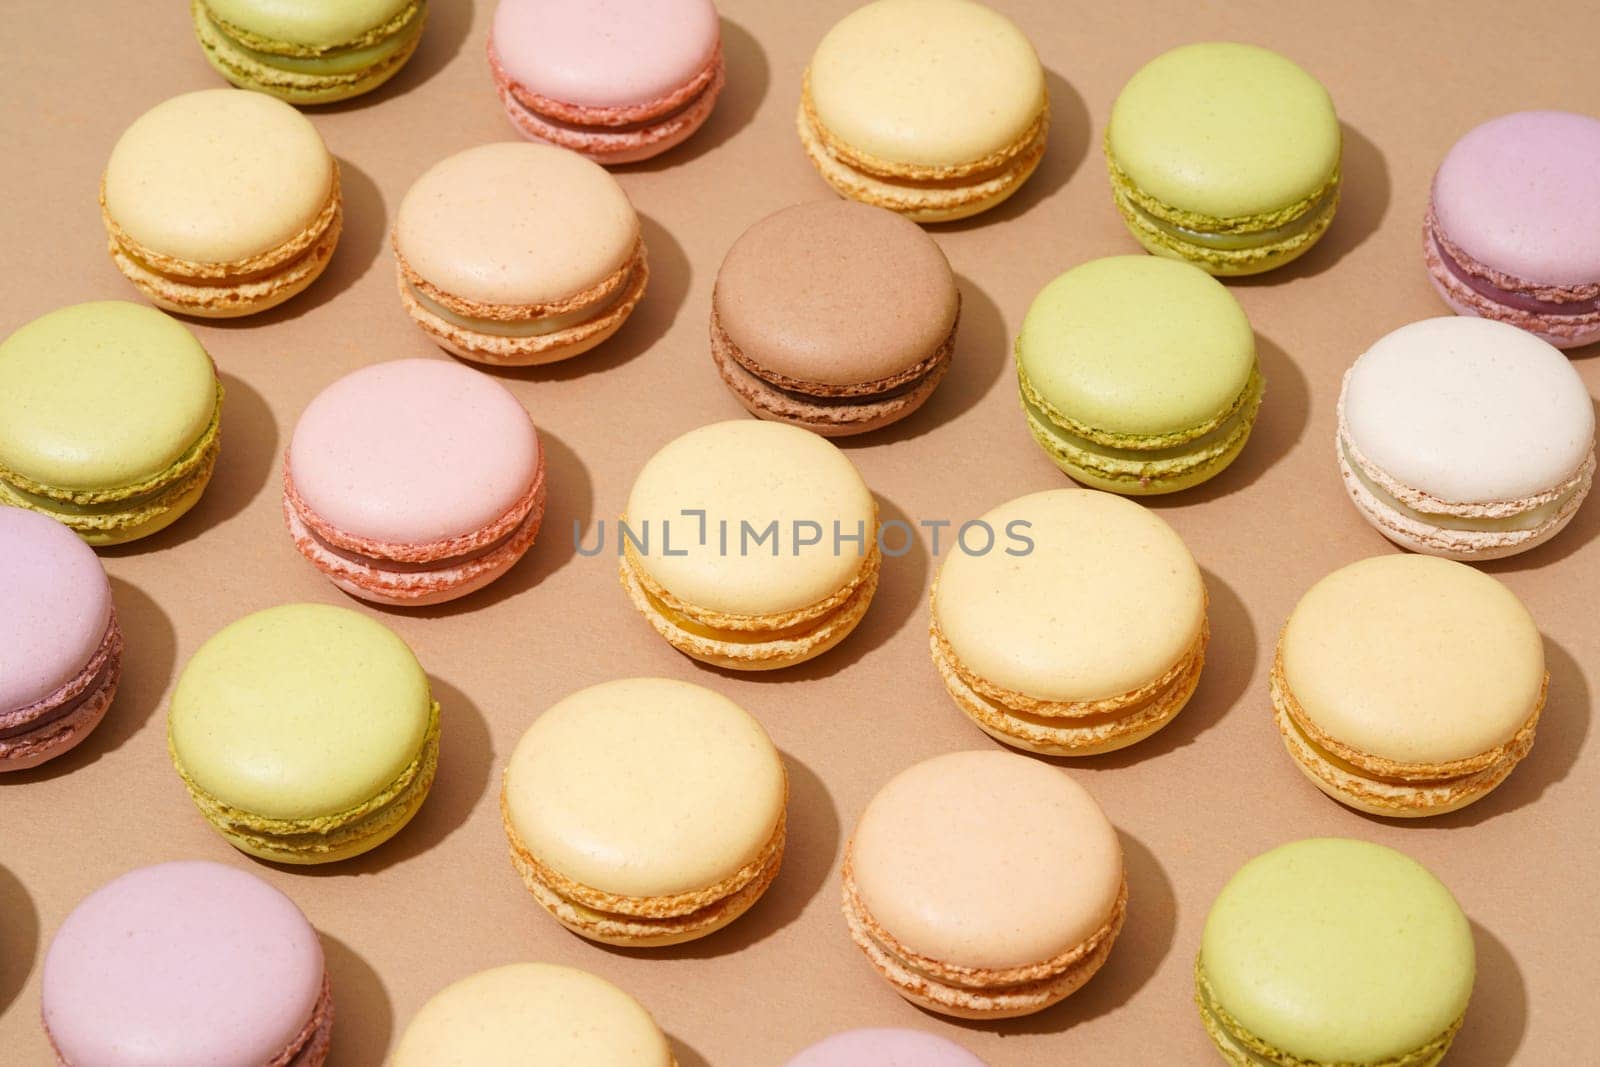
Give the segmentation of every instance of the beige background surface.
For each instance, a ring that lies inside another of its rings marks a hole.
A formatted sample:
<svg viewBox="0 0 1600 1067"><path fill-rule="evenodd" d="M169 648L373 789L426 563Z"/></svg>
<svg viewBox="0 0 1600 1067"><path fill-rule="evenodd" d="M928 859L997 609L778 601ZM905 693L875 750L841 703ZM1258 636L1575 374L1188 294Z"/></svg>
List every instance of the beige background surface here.
<svg viewBox="0 0 1600 1067"><path fill-rule="evenodd" d="M264 316L195 328L221 367L229 392L218 476L197 511L159 537L103 555L127 632L126 679L107 722L71 756L0 784L0 1062L48 1063L37 1025L39 959L64 914L87 892L134 865L201 856L253 870L294 897L325 937L338 1002L334 1065L377 1065L420 1003L445 983L477 969L522 958L566 962L606 975L640 997L674 1038L681 1063L767 1067L836 1028L905 1025L950 1035L997 1065L1206 1063L1212 1055L1190 1005L1190 965L1209 900L1240 863L1300 835L1349 834L1399 847L1431 866L1456 892L1478 935L1480 978L1453 1064L1586 1062L1600 1036L1594 810L1600 751L1590 729L1600 500L1550 546L1490 568L1524 598L1547 636L1552 698L1531 757L1495 795L1463 813L1415 826L1365 818L1324 799L1287 761L1270 718L1265 683L1274 635L1302 590L1333 567L1392 548L1361 521L1343 496L1330 449L1340 373L1379 334L1442 311L1420 265L1419 227L1432 168L1459 133L1504 110L1545 106L1600 113L1590 47L1600 16L1575 0L1523 17L1500 3L1102 3L996 0L1030 33L1050 71L1055 123L1042 171L1002 210L934 231L960 276L965 300L956 367L932 402L908 423L847 447L891 518L964 520L1018 494L1067 484L1029 439L1015 401L1008 345L1033 294L1058 272L1089 257L1136 250L1112 207L1098 145L1116 89L1149 56L1208 37L1254 41L1289 53L1329 85L1346 126L1346 200L1326 241L1296 266L1233 286L1257 330L1269 391L1256 434L1239 463L1212 484L1157 503L1204 567L1213 603L1214 648L1194 704L1163 734L1128 751L1072 766L1124 834L1132 890L1128 924L1105 971L1061 1008L1002 1026L955 1025L907 1006L873 975L848 940L837 912L837 862L853 819L887 775L933 753L991 745L947 700L925 650L926 597L933 564L926 547L885 564L883 586L859 633L820 662L760 679L707 671L668 649L629 608L609 559L576 556L571 527L616 516L637 468L665 440L707 421L741 416L707 358L708 297L722 253L748 224L785 204L826 195L792 134L799 77L812 44L851 3L723 1L730 86L706 130L671 155L618 173L644 218L655 276L635 318L601 350L550 370L502 375L544 432L552 483L547 528L528 560L498 585L443 610L380 615L414 645L444 704L442 767L434 793L414 825L376 854L315 871L276 870L237 855L199 819L166 759L163 716L174 675L204 637L243 613L293 599L351 604L295 554L278 515L279 458L300 409L333 378L375 360L440 354L400 312L384 232L408 183L443 154L513 135L491 90L483 52L490 0L434 0L433 21L411 66L374 96L310 112L344 167L348 228L328 274L306 294ZM648 673L698 681L733 697L761 718L788 759L793 783L790 857L770 896L733 927L704 942L653 954L606 950L566 934L526 896L506 857L494 801L501 765L531 718L578 685ZM167 95L219 84L190 36L186 3L10 0L0 121L0 243L9 261L0 333L67 302L137 296L106 259L95 200L99 170L122 127ZM1591 390L1600 387L1600 358L1575 354Z"/></svg>

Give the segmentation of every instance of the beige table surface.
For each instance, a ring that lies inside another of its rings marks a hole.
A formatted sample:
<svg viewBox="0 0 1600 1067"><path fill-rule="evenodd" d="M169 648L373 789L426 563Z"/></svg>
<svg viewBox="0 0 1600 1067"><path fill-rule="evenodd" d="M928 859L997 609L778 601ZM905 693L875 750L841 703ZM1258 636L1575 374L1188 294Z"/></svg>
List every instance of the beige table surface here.
<svg viewBox="0 0 1600 1067"><path fill-rule="evenodd" d="M1402 848L1441 875L1474 923L1481 973L1451 1064L1589 1063L1599 1040L1595 806L1600 750L1590 728L1592 673L1600 652L1595 606L1600 500L1551 545L1490 568L1523 598L1546 633L1552 696L1532 755L1497 793L1468 811L1414 826L1364 817L1323 798L1286 759L1267 708L1272 639L1301 591L1333 567L1393 549L1362 522L1344 497L1332 458L1334 404L1342 370L1384 331L1444 311L1422 271L1418 231L1432 169L1455 137L1504 110L1545 106L1600 113L1591 49L1600 14L1577 0L1524 15L1501 3L1073 3L997 0L1030 34L1049 70L1055 122L1043 168L1008 206L934 232L960 276L965 302L955 368L927 408L902 426L846 446L891 518L965 520L1013 496L1068 484L1029 439L1015 402L1008 347L1032 295L1058 272L1087 258L1136 250L1111 205L1099 144L1116 90L1142 62L1172 45L1215 38L1255 41L1290 54L1329 85L1346 126L1345 201L1327 239L1296 266L1232 286L1256 326L1269 396L1241 461L1210 485L1156 503L1204 567L1213 606L1213 650L1194 703L1165 732L1131 750L1071 765L1123 833L1132 889L1128 923L1104 972L1057 1010L1002 1025L956 1025L906 1005L875 977L849 941L837 910L838 861L854 818L888 775L934 753L993 746L949 702L927 657L925 626L932 560L926 546L885 564L881 592L858 633L823 660L764 678L705 670L671 650L631 611L608 559L576 555L572 527L617 515L636 470L661 443L697 425L743 414L707 358L707 305L719 258L744 227L781 206L827 194L792 133L799 78L812 46L850 2L725 0L728 88L708 126L682 149L618 174L644 219L654 278L632 322L601 350L549 370L502 374L544 433L552 485L545 532L529 558L501 583L443 610L376 613L415 647L445 707L438 785L415 824L375 854L313 871L278 870L238 855L200 820L167 760L163 722L173 677L206 636L243 613L294 599L353 605L298 557L280 523L280 456L300 409L335 377L380 359L442 355L408 322L397 302L385 230L410 181L446 153L513 136L491 89L484 55L490 0L436 0L426 39L408 69L376 95L309 113L343 164L348 228L326 277L283 308L231 324L195 324L228 386L222 458L209 494L187 519L151 540L103 554L128 637L124 686L106 722L71 756L0 784L0 1063L49 1063L37 1025L39 960L62 918L86 893L135 865L200 856L254 871L295 898L325 938L338 1006L333 1065L378 1065L421 1003L451 979L510 960L553 960L600 972L641 998L673 1039L684 1067L767 1067L835 1029L905 1025L948 1035L998 1065L1208 1063L1212 1057L1190 1002L1190 966L1208 904L1231 872L1256 853L1301 835L1353 835ZM501 766L524 727L573 688L624 675L664 675L712 686L755 712L788 758L792 784L790 853L773 891L735 926L703 942L655 953L605 950L563 932L524 892L506 857L495 800ZM0 120L0 244L7 261L0 334L68 302L138 296L107 260L95 201L99 171L120 130L169 94L222 84L200 57L182 0L9 0ZM1575 354L1591 390L1600 387L1600 359Z"/></svg>

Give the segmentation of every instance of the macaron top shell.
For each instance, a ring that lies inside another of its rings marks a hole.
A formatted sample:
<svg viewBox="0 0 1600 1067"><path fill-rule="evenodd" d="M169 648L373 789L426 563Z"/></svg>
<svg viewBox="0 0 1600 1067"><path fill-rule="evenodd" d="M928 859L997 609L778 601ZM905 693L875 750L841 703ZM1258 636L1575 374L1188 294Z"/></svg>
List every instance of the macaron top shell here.
<svg viewBox="0 0 1600 1067"><path fill-rule="evenodd" d="M1344 417L1351 440L1367 459L1401 483L1452 503L1483 503L1527 498L1561 485L1583 464L1594 444L1594 405L1579 374L1561 351L1531 334L1504 323L1480 318L1449 316L1408 324L1382 338L1351 367L1345 388Z"/></svg>
<svg viewBox="0 0 1600 1067"><path fill-rule="evenodd" d="M583 1065L587 1067L670 1067L674 1060L667 1040L646 1010L627 993L600 977L576 969L544 963L516 963L477 973L447 986L424 1005L404 1031L393 1054L392 1067L525 1067L535 1055L539 1063Z"/></svg>
<svg viewBox="0 0 1600 1067"><path fill-rule="evenodd" d="M112 489L137 484L178 461L200 438L216 413L217 387L214 366L201 344L182 323L146 305L108 301L66 306L26 324L0 344L0 464L39 483L63 489Z"/></svg>
<svg viewBox="0 0 1600 1067"><path fill-rule="evenodd" d="M1542 641L1536 625L1516 596L1500 581L1464 564L1420 555L1389 555L1363 560L1337 570L1314 585L1298 603L1281 636L1283 679L1308 718L1330 736L1365 753L1399 762L1434 764L1480 755L1512 738L1534 710L1546 675Z"/></svg>
<svg viewBox="0 0 1600 1067"><path fill-rule="evenodd" d="M1182 432L1228 412L1248 385L1256 361L1254 334L1242 307L1222 283L1196 266L1176 260L1142 255L1106 257L1088 262L1059 275L1038 294L1025 317L1016 348L1018 362L1030 385L1049 403L1094 430L1143 436Z"/></svg>
<svg viewBox="0 0 1600 1067"><path fill-rule="evenodd" d="M636 897L667 896L715 886L755 858L771 838L785 803L785 777L780 757L759 722L732 701L700 686L661 678L637 678L604 683L570 695L540 716L514 749L504 780L507 812L518 837L544 863L566 877L603 892Z"/></svg>
<svg viewBox="0 0 1600 1067"><path fill-rule="evenodd" d="M809 75L810 100L822 125L851 148L892 163L943 168L976 162L1016 143L1027 132L1046 104L1046 82L1037 54L1020 29L1005 16L971 0L876 0L846 15L824 36L811 60Z"/></svg>
<svg viewBox="0 0 1600 1067"><path fill-rule="evenodd" d="M323 984L324 954L315 931L290 899L251 873L209 862L187 860L137 869L101 887L76 907L63 922L46 953L42 974L42 1015L52 1041L65 1063L87 1067L171 1067L175 1064L204 1064L208 1067L254 1067L277 1062L312 1017Z"/></svg>
<svg viewBox="0 0 1600 1067"><path fill-rule="evenodd" d="M369 365L338 380L313 399L298 421L287 457L296 493L319 518L353 536L401 544L424 544L477 532L506 514L527 494L539 471L540 444L526 410L506 388L486 375L445 360L413 359Z"/></svg>
<svg viewBox="0 0 1600 1067"><path fill-rule="evenodd" d="M306 229L318 217L329 199L335 164L318 132L307 118L288 104L265 94L228 88L194 92L167 99L133 122L114 146L104 177L104 200L111 219L137 243L157 253L195 263L230 263L272 251Z"/></svg>
<svg viewBox="0 0 1600 1067"><path fill-rule="evenodd" d="M1178 534L1152 510L1113 494L1090 490L1064 489L1028 495L1004 504L981 517L996 533L995 548L981 556L952 551L939 571L933 601L933 616L945 640L968 670L992 684L1046 701L1085 702L1123 696L1161 677L1193 651L1205 619L1205 592L1200 570ZM1015 536L1030 538L1032 550L1022 548Z"/></svg>
<svg viewBox="0 0 1600 1067"><path fill-rule="evenodd" d="M1153 59L1128 81L1113 106L1107 134L1110 157L1142 192L1174 208L1217 218L1241 217L1278 211L1309 198L1324 186L1339 164L1343 136L1329 94L1319 82L1288 58L1258 46L1210 41L1182 46Z"/></svg>
<svg viewBox="0 0 1600 1067"><path fill-rule="evenodd" d="M0 713L25 708L51 695L80 674L104 640L114 604L107 577L95 553L71 529L43 515L19 508L0 506L0 602L6 606L0 612Z"/></svg>
<svg viewBox="0 0 1600 1067"><path fill-rule="evenodd" d="M1561 287L1600 283L1600 243L1593 239L1600 230L1600 119L1561 111L1528 111L1502 116L1476 127L1459 140L1442 161L1433 183L1432 208L1448 239L1479 263L1527 282Z"/></svg>
<svg viewBox="0 0 1600 1067"><path fill-rule="evenodd" d="M560 302L605 281L630 259L639 237L639 219L622 188L602 167L571 151L543 144L496 143L474 147L442 160L423 174L406 194L396 216L394 239L398 255L422 278L453 297L487 304L522 305Z"/></svg>
<svg viewBox="0 0 1600 1067"><path fill-rule="evenodd" d="M891 211L837 198L791 206L756 223L735 242L722 262L713 295L713 310L723 330L745 356L764 369L801 381L841 386L875 382L906 372L932 356L954 328L960 303L955 278L941 248L918 225Z"/></svg>
<svg viewBox="0 0 1600 1067"><path fill-rule="evenodd" d="M1295 841L1256 857L1237 872L1214 902L1202 934L1201 965L1219 1003L1246 1029L1266 1043L1309 1063L1391 1063L1441 1036L1466 1010L1474 979L1474 947L1470 925L1447 888L1424 867L1397 851L1367 842L1334 838Z"/></svg>
<svg viewBox="0 0 1600 1067"><path fill-rule="evenodd" d="M668 592L702 609L745 615L777 614L811 606L847 586L859 572L875 538L876 502L851 461L836 447L815 433L778 423L741 420L702 426L667 444L648 461L636 479L627 503L626 522L635 535L650 531L650 551L638 553L640 564ZM811 546L798 543L817 533L807 522L821 526L820 540ZM863 541L834 543L835 522L842 538L861 535Z"/></svg>
<svg viewBox="0 0 1600 1067"><path fill-rule="evenodd" d="M212 15L234 27L269 41L303 46L309 49L327 49L349 44L376 28L384 26L408 11L418 0L340 0L335 4L324 0L203 0Z"/></svg>
<svg viewBox="0 0 1600 1067"><path fill-rule="evenodd" d="M948 753L916 765L893 778L868 805L851 840L851 860L856 892L876 922L913 952L948 963L983 968L1009 968L1047 961L1077 946L1104 926L1114 907L1123 879L1123 859L1118 835L1092 797L1061 770L1018 755L994 751Z"/></svg>
<svg viewBox="0 0 1600 1067"><path fill-rule="evenodd" d="M266 818L296 820L343 813L382 792L417 758L429 727L431 700L427 678L409 647L391 630L355 611L326 605L289 604L254 613L222 629L202 645L181 674L172 697L168 736L180 765L199 788L229 806Z"/></svg>
<svg viewBox="0 0 1600 1067"><path fill-rule="evenodd" d="M984 1061L954 1042L923 1031L894 1028L864 1028L835 1034L811 1046L790 1059L785 1067L985 1067Z"/></svg>

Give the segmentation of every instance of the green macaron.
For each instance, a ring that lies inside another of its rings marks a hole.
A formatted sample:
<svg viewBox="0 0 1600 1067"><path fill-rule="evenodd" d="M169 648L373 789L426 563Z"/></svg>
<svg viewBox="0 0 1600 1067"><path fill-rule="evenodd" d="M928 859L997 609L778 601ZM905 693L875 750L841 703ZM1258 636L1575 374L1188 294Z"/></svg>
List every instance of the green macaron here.
<svg viewBox="0 0 1600 1067"><path fill-rule="evenodd" d="M1361 1064L1377 1067L1432 1067L1442 1060L1463 1021L1476 971L1471 927L1449 890L1423 866L1395 850L1355 839L1319 838L1293 842L1259 856L1240 869L1219 894L1206 921L1195 969L1197 1002L1204 1025L1225 1060L1237 1067L1328 1067Z"/></svg>
<svg viewBox="0 0 1600 1067"><path fill-rule="evenodd" d="M1236 43L1201 43L1179 47L1152 60L1129 80L1113 106L1104 144L1115 202L1133 236L1151 253L1189 261L1216 275L1248 275L1272 269L1301 256L1318 241L1332 220L1339 200L1342 133L1328 92L1316 79L1290 60L1264 48Z"/></svg>
<svg viewBox="0 0 1600 1067"><path fill-rule="evenodd" d="M267 93L293 104L319 104L344 100L373 90L395 75L416 50L426 18L425 0L193 0L190 8L198 39L211 65L235 86Z"/></svg>
<svg viewBox="0 0 1600 1067"><path fill-rule="evenodd" d="M1119 256L1090 261L1057 277L1033 300L1016 343L1018 383L1027 424L1037 443L1066 474L1088 486L1129 495L1151 495L1186 489L1216 476L1238 456L1250 435L1264 391L1252 329L1238 301L1215 278L1186 263L1144 256Z"/></svg>

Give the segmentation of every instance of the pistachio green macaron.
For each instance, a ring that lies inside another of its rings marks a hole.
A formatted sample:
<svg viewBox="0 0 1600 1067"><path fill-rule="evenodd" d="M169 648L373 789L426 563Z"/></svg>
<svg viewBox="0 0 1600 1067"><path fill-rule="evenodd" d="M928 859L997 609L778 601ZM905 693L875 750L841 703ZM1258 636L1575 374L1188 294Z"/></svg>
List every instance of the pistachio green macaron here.
<svg viewBox="0 0 1600 1067"><path fill-rule="evenodd" d="M352 610L326 605L290 604L254 613L222 629L200 647L179 677L169 711L168 742L174 765L203 816L235 847L257 857L283 863L318 864L356 856L381 844L402 829L418 811L432 785L438 758L439 710L422 667L403 640L381 624Z"/></svg>
<svg viewBox="0 0 1600 1067"><path fill-rule="evenodd" d="M0 343L0 503L34 510L58 520L95 546L120 544L153 534L175 522L198 502L214 470L220 446L221 388L211 359L187 326L146 305L108 301L67 306L28 323Z"/></svg>
<svg viewBox="0 0 1600 1067"><path fill-rule="evenodd" d="M1264 392L1252 329L1238 301L1214 277L1187 263L1144 256L1116 256L1090 261L1062 274L1043 289L1031 304L1015 346L1019 389L1028 426L1037 443L1066 474L1088 486L1129 495L1161 494L1188 488L1214 477L1237 458L1251 432Z"/></svg>
<svg viewBox="0 0 1600 1067"><path fill-rule="evenodd" d="M1448 889L1423 866L1395 850L1354 839L1316 838L1285 844L1250 861L1222 888L1207 918L1195 969L1197 1002L1204 1025L1225 1061L1238 1067L1328 1067L1361 1064L1376 1067L1432 1067L1442 1060L1463 1021L1476 973L1471 926Z"/></svg>
<svg viewBox="0 0 1600 1067"><path fill-rule="evenodd" d="M1129 80L1113 105L1104 145L1115 202L1133 236L1151 253L1187 260L1217 275L1248 275L1279 267L1306 253L1321 237L1334 217L1340 192L1342 133L1329 93L1314 77L1283 55L1253 45L1211 42L1180 46L1152 60Z"/></svg>

